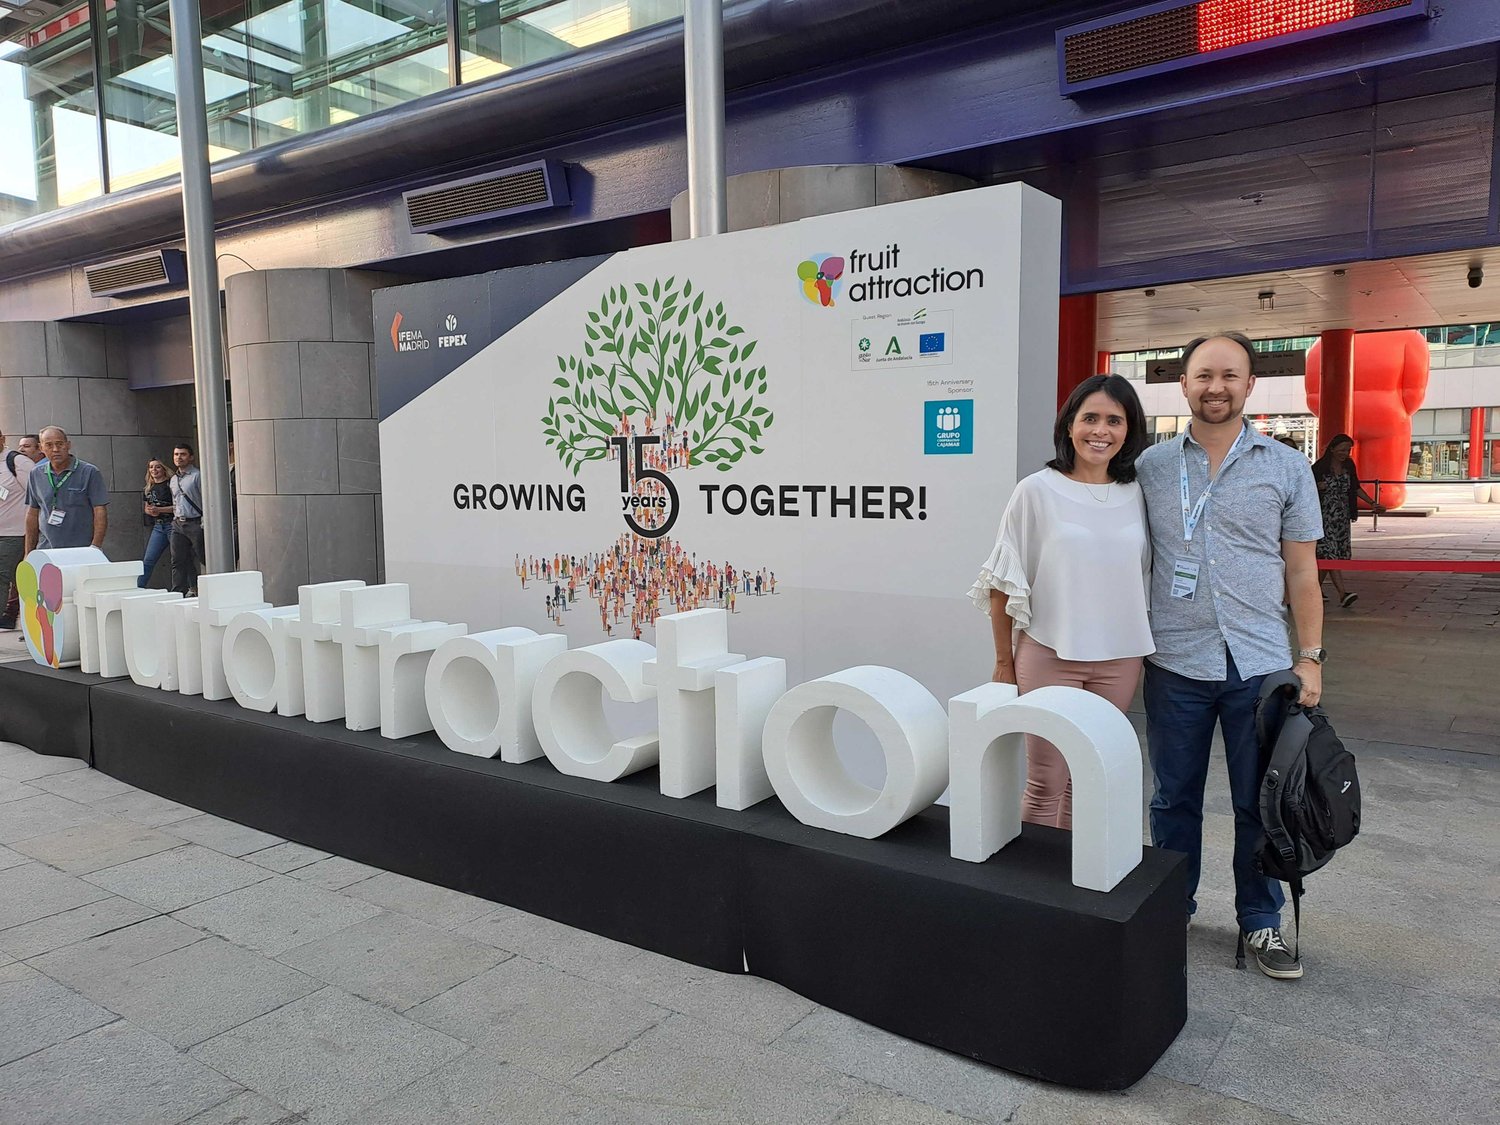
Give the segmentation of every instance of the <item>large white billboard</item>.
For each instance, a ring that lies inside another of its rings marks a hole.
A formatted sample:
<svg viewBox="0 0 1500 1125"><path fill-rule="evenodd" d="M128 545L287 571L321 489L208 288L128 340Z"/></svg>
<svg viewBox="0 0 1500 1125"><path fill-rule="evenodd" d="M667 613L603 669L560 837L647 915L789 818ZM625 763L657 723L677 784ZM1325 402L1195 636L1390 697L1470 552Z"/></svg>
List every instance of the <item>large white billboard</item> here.
<svg viewBox="0 0 1500 1125"><path fill-rule="evenodd" d="M535 309L485 343L484 314L450 282L382 291L375 304L382 403L400 402L380 423L387 580L411 584L414 614L486 628L513 625L566 634L573 648L623 636L653 641L656 616L692 608L725 607L735 650L786 656L790 683L864 663L905 670L943 700L986 679L993 664L988 623L965 599L1015 481L1048 459L1056 382L1059 204L1015 184L635 250L600 260L553 294L510 294ZM472 280L499 295L535 280L536 272L515 269ZM468 352L453 370L412 386L412 367Z"/></svg>

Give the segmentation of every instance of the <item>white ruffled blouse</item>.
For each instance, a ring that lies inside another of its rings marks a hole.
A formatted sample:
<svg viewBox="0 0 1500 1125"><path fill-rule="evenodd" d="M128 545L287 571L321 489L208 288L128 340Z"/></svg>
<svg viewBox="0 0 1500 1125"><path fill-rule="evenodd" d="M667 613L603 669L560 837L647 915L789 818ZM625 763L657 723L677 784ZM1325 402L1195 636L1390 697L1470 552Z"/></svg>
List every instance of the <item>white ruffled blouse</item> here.
<svg viewBox="0 0 1500 1125"><path fill-rule="evenodd" d="M991 589L1008 595L1007 612L1014 620L1014 627L1071 661L1097 661L1147 655L1155 651L1148 619L1151 555L1143 496L1139 484L1088 485L1049 468L1021 480L1009 499L993 550L968 594L979 609L989 613Z"/></svg>

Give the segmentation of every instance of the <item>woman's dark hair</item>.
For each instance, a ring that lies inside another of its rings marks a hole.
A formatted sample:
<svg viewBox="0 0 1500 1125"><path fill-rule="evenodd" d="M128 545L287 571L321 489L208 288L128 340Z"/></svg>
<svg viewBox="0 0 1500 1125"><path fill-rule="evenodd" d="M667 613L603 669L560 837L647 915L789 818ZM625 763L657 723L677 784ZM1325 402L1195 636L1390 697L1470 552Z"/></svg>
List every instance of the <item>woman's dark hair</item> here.
<svg viewBox="0 0 1500 1125"><path fill-rule="evenodd" d="M1313 463L1312 468L1315 479L1321 480L1331 472L1331 454L1334 448L1343 443L1349 445L1351 454L1349 460L1352 467L1352 447L1354 440L1350 435L1339 433L1330 438L1324 447L1324 453Z"/></svg>
<svg viewBox="0 0 1500 1125"><path fill-rule="evenodd" d="M1110 479L1120 483L1130 483L1136 479L1135 461L1148 445L1145 415L1138 396L1130 381L1115 373L1088 377L1073 390L1058 413L1054 426L1055 458L1047 463L1047 467L1070 474L1075 466L1075 453L1070 434L1072 424L1083 403L1090 395L1101 391L1120 405L1127 423L1127 433L1120 449L1108 464Z"/></svg>

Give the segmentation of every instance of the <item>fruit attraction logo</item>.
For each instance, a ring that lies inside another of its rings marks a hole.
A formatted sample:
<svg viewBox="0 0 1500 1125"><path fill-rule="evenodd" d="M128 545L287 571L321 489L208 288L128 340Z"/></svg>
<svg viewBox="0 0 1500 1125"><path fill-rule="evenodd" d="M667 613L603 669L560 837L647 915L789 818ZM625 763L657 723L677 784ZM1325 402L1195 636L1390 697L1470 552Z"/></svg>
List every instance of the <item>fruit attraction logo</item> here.
<svg viewBox="0 0 1500 1125"><path fill-rule="evenodd" d="M811 303L824 307L833 307L842 287L842 278L846 262L840 255L816 254L798 264L797 272L803 296Z"/></svg>
<svg viewBox="0 0 1500 1125"><path fill-rule="evenodd" d="M62 574L58 567L49 562L36 569L31 559L19 564L15 577L21 608L21 626L24 639L31 654L36 662L59 668L64 645L64 621L62 615L64 588Z"/></svg>
<svg viewBox="0 0 1500 1125"><path fill-rule="evenodd" d="M902 246L893 241L876 252L854 250L845 255L819 253L808 256L797 265L797 273L803 297L812 304L827 308L834 307L847 281L849 300L853 302L949 293L984 287L984 272L978 267L951 268L941 265L910 274L895 272L905 269L901 264Z"/></svg>

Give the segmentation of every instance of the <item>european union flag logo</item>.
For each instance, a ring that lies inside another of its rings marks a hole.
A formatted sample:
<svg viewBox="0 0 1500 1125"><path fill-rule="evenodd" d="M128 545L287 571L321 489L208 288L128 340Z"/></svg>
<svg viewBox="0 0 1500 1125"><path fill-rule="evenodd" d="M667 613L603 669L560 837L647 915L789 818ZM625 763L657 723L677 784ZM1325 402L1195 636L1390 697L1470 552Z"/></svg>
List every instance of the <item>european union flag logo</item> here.
<svg viewBox="0 0 1500 1125"><path fill-rule="evenodd" d="M937 354L945 351L945 333L941 332L919 334L919 354Z"/></svg>

